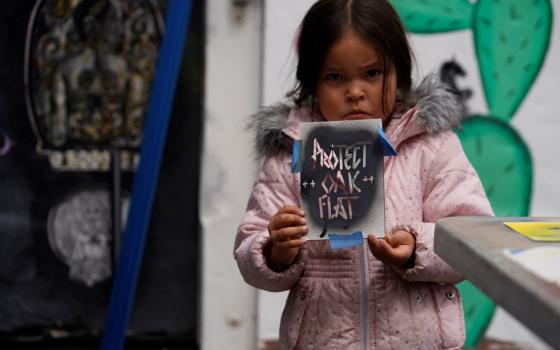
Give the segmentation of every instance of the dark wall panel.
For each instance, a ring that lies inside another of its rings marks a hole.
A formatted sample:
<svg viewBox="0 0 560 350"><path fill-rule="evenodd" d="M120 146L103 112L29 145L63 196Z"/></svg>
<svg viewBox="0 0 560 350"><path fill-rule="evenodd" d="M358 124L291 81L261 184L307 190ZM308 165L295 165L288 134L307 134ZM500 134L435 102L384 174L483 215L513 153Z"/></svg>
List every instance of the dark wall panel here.
<svg viewBox="0 0 560 350"><path fill-rule="evenodd" d="M47 156L37 151L38 137L33 131L26 105L24 85L24 57L27 25L35 0L0 1L0 128L0 335L3 340L19 335L49 335L52 329L61 329L71 336L98 336L103 324L110 293L111 277L92 279L89 284L83 279L71 278L69 264L54 247L48 236L49 217L55 207L77 191L111 188L111 172L54 170ZM162 165L157 193L130 328L136 335L159 335L195 341L197 328L199 267L198 258L198 192L202 112L204 16L204 2L194 1L189 33ZM122 189L124 194L131 189L133 172L122 172ZM74 218L75 227L82 228L87 222L82 218ZM93 214L82 207L85 215ZM164 9L166 0L158 3Z"/></svg>

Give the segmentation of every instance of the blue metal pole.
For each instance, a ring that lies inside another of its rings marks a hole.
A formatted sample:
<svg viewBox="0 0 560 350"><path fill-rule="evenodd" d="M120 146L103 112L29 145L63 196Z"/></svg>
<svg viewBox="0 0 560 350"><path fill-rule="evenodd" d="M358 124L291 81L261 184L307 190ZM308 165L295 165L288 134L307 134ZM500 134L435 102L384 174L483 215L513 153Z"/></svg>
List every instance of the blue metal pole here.
<svg viewBox="0 0 560 350"><path fill-rule="evenodd" d="M170 0L166 15L166 28L160 49L155 78L153 83L145 125L141 149L139 166L134 178L131 204L126 229L123 235L117 268L113 281L110 303L105 322L104 333L101 346L102 350L124 349L125 334L131 314L150 218L151 211L159 176L159 170L165 142L176 85L181 63L184 44L188 28L192 2L191 0Z"/></svg>

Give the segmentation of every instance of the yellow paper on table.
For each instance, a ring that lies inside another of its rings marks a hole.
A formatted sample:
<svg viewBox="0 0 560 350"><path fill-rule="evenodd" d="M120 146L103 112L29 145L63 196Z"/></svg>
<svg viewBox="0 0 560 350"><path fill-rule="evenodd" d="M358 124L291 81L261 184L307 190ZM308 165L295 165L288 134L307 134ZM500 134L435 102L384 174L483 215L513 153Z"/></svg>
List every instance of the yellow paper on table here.
<svg viewBox="0 0 560 350"><path fill-rule="evenodd" d="M504 224L512 229L517 232L535 241L541 241L560 242L560 222L504 222Z"/></svg>

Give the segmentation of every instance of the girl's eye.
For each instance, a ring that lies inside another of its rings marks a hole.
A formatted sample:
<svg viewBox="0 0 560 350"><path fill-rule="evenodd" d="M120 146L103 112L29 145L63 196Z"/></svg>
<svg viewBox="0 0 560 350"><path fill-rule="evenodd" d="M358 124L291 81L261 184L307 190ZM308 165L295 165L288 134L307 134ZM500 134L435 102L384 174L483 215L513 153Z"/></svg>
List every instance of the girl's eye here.
<svg viewBox="0 0 560 350"><path fill-rule="evenodd" d="M377 69L371 69L366 71L365 76L368 78L375 78L380 76L384 73L381 70Z"/></svg>
<svg viewBox="0 0 560 350"><path fill-rule="evenodd" d="M338 73L330 73L325 76L326 80L331 81L338 81L342 80L342 75Z"/></svg>

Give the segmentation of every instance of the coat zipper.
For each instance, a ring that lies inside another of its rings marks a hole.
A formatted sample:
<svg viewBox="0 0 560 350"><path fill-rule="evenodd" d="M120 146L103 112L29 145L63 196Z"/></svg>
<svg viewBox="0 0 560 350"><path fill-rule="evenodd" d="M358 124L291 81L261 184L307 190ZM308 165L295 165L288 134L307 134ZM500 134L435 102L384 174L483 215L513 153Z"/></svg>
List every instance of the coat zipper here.
<svg viewBox="0 0 560 350"><path fill-rule="evenodd" d="M367 240L361 245L360 254L360 266L361 264L360 273L360 302L361 306L360 309L361 331L362 335L361 340L361 350L368 350L369 340L369 299L368 301L369 279L368 259L367 250L368 252Z"/></svg>

